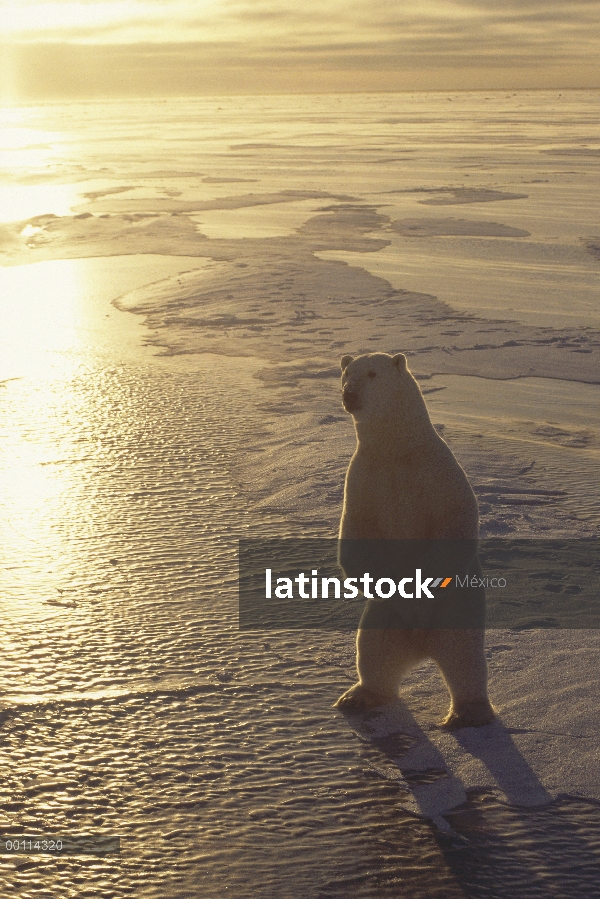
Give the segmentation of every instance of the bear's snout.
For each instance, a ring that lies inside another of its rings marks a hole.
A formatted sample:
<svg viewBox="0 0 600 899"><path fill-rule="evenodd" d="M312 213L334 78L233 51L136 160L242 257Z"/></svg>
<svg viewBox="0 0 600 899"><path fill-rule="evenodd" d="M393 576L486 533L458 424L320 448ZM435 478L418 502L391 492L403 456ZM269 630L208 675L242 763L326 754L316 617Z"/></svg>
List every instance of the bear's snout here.
<svg viewBox="0 0 600 899"><path fill-rule="evenodd" d="M357 410L359 406L359 394L356 392L346 387L343 392L342 400L344 408L350 413Z"/></svg>

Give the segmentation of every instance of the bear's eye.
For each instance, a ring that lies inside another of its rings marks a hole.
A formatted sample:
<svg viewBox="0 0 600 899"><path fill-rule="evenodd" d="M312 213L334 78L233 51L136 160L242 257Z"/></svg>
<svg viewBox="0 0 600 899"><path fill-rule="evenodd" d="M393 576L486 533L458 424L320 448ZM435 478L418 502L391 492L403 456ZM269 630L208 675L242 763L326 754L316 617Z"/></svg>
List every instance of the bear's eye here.
<svg viewBox="0 0 600 899"><path fill-rule="evenodd" d="M376 372L373 371L369 371L368 373L368 377L373 378L377 377L376 376Z"/></svg>

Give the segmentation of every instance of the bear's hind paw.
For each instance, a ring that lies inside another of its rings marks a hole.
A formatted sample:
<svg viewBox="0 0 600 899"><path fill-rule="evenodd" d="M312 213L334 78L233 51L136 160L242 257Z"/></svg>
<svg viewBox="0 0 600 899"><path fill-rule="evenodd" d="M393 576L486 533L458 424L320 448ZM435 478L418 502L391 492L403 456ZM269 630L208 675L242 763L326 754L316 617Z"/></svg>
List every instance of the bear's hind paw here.
<svg viewBox="0 0 600 899"><path fill-rule="evenodd" d="M343 711L352 712L364 711L391 703L395 700L396 696L387 696L372 690L359 683L353 686L340 697L333 706Z"/></svg>
<svg viewBox="0 0 600 899"><path fill-rule="evenodd" d="M441 728L451 731L466 727L480 727L492 723L496 718L495 710L489 702L474 702L466 704L458 709L451 708L443 722L441 722Z"/></svg>

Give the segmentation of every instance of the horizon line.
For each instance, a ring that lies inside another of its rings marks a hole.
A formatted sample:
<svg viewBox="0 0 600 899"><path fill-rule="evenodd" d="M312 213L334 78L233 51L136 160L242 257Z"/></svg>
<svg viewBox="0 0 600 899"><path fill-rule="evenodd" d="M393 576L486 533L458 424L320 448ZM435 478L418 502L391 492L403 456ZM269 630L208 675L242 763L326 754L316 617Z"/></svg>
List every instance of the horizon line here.
<svg viewBox="0 0 600 899"><path fill-rule="evenodd" d="M79 96L69 95L39 98L30 97L12 98L0 98L0 109L24 106L39 106L69 103L78 103L142 101L160 101L160 102L235 98L264 97L362 96L377 95L436 94L447 96L451 94L500 93L513 95L529 93L600 92L600 85L592 87L538 87L456 88L452 89L428 88L414 88L394 89L315 91L310 90L275 92L270 91L203 93L191 94L142 94L138 93Z"/></svg>

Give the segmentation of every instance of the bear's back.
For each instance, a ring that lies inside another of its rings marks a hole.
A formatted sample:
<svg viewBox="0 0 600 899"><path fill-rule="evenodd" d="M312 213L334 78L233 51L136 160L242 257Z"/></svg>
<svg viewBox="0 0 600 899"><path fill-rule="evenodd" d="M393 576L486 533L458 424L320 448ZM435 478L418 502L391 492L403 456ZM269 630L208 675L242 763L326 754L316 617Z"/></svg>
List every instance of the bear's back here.
<svg viewBox="0 0 600 899"><path fill-rule="evenodd" d="M476 500L465 473L448 446L432 425L423 395L402 354L393 357L378 353L343 360L343 392L350 400L349 409L353 415L357 437L357 447L347 473L340 536L351 539L411 539L476 538L478 534L478 512Z"/></svg>
<svg viewBox="0 0 600 899"><path fill-rule="evenodd" d="M384 458L359 446L351 461L346 478L345 497L340 532L341 537L351 539L415 539L474 538L478 537L478 515L477 502L464 472L447 445L435 434L436 439L429 447L421 446L415 453Z"/></svg>

